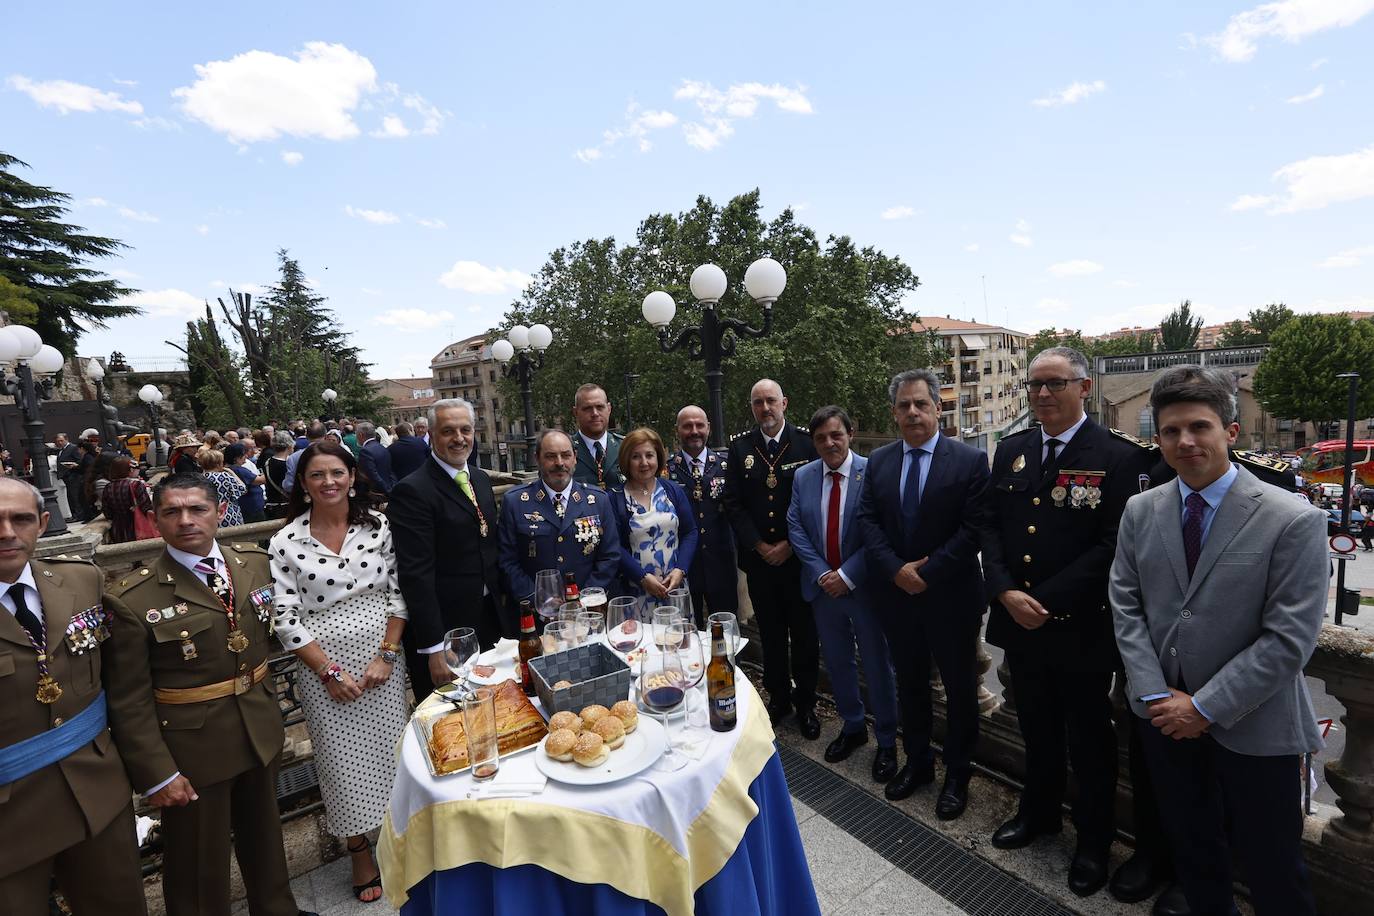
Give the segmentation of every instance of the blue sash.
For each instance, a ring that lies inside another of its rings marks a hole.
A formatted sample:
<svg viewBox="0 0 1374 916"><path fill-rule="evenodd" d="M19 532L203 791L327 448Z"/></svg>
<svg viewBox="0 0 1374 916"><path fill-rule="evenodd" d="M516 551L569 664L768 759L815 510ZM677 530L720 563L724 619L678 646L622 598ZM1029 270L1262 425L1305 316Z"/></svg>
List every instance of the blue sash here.
<svg viewBox="0 0 1374 916"><path fill-rule="evenodd" d="M78 714L59 726L0 749L0 785L9 784L63 759L95 739L107 727L107 718L105 694L103 690Z"/></svg>

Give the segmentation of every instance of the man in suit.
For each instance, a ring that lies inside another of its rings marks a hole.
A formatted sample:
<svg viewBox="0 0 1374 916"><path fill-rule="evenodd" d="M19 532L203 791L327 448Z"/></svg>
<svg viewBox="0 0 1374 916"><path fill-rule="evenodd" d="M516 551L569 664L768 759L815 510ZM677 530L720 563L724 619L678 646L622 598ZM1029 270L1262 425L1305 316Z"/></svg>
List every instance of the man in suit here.
<svg viewBox="0 0 1374 916"><path fill-rule="evenodd" d="M1004 849L1022 848L1041 835L1059 833L1066 780L1065 746L1079 788L1072 812L1078 838L1068 877L1069 888L1081 897L1094 893L1105 884L1115 802L1117 742L1108 692L1118 662L1106 590L1120 514L1128 497L1149 487L1150 446L1099 425L1085 414L1083 404L1092 386L1087 358L1073 348L1055 347L1040 352L1029 366L1027 386L1039 425L1001 440L992 468L991 524L985 532L982 559L991 607L986 639L1004 649L1012 678L1018 720L1026 749L1026 778L1017 813L993 834L993 845Z"/></svg>
<svg viewBox="0 0 1374 916"><path fill-rule="evenodd" d="M267 916L296 916L298 909L289 882L276 795L276 781L284 735L280 709L268 673L273 583L265 550L253 544L218 544L214 538L226 508L204 476L186 474L169 477L153 490L154 519L167 547L157 558L107 591L105 601L116 619L104 648L111 730L133 784L160 812L164 841L163 890L168 916L229 916L231 836L252 913Z"/></svg>
<svg viewBox="0 0 1374 916"><path fill-rule="evenodd" d="M74 913L142 916L145 908L129 783L106 724L106 697L102 689L103 646L110 636L110 616L101 603L102 576L95 564L63 556L44 561L30 559L48 520L41 494L28 483L0 477L0 668L7 683L7 713L0 731L0 839L0 909L15 916L46 916L53 877ZM37 751L37 756L21 760L23 750Z"/></svg>
<svg viewBox="0 0 1374 916"><path fill-rule="evenodd" d="M842 408L832 405L815 412L809 425L820 458L796 471L787 517L789 540L801 565L801 594L811 605L836 705L844 724L839 734L825 749L827 762L843 761L868 740L864 703L860 696L855 651L861 655L868 692L868 705L874 716L877 747L872 766L873 780L883 784L897 774L896 746L897 704L888 645L867 587L868 572L862 532L855 523L867 459L850 451L853 422Z"/></svg>
<svg viewBox="0 0 1374 916"><path fill-rule="evenodd" d="M698 547L687 576L698 626L703 626L706 613L738 611L738 599L734 535L724 511L723 501L727 463L725 452L707 448L710 428L705 412L699 406L689 405L678 411L676 427L680 448L668 461L668 473L687 493L694 513L699 536Z"/></svg>
<svg viewBox="0 0 1374 916"><path fill-rule="evenodd" d="M799 730L808 741L819 737L821 727L814 711L820 650L814 617L800 590L801 567L788 540L787 516L795 471L817 457L809 433L785 421L787 400L777 382L762 378L751 388L751 409L758 425L731 438L726 465L725 506L737 539L738 565L744 571L763 646L765 686L769 693L768 713L775 726L795 707Z"/></svg>
<svg viewBox="0 0 1374 916"><path fill-rule="evenodd" d="M517 633L513 620L503 626L499 609L499 589L496 505L490 479L472 458L475 441L473 407L463 399L443 399L431 406L432 451L425 465L396 484L387 507L396 554L398 580L410 617L402 636L415 695L423 699L436 685L453 679L444 661L443 634L459 625L473 627L483 648L491 647L501 636ZM377 444L368 440L363 453Z"/></svg>
<svg viewBox="0 0 1374 916"><path fill-rule="evenodd" d="M975 656L982 611L982 579L977 557L985 511L988 470L986 454L939 434L940 401L938 376L925 368L898 373L889 384L889 400L902 440L878 448L870 457L861 494L858 521L864 540L873 605L877 608L895 661L907 759L903 768L884 790L890 800L905 798L935 780L929 667L933 658L941 673L947 700L947 733L944 745L945 779L935 805L938 818L959 818L967 804L973 747L978 733Z"/></svg>
<svg viewBox="0 0 1374 916"><path fill-rule="evenodd" d="M1116 633L1127 676L1127 697L1135 716L1167 833L1174 847L1174 866L1192 912L1201 916L1235 913L1231 877L1232 846L1244 868L1256 912L1302 916L1316 912L1301 852L1301 786L1296 778L1301 756L1323 746L1302 671L1321 629L1327 596L1326 517L1231 462L1228 450L1238 432L1236 404L1229 378L1218 370L1178 365L1162 372L1150 391L1158 444L1178 479L1129 501L1123 517L1109 586Z"/></svg>
<svg viewBox="0 0 1374 916"><path fill-rule="evenodd" d="M305 448L299 448L287 457L283 485L283 489L289 493L294 487L295 472ZM316 420L311 422L306 431L307 443L306 447L322 439L331 432L324 422Z"/></svg>
<svg viewBox="0 0 1374 916"><path fill-rule="evenodd" d="M406 422L401 422L396 425L396 436L387 450L391 460L391 465L394 479L398 482L426 465L430 451L428 444L422 439L414 435L412 425Z"/></svg>
<svg viewBox="0 0 1374 916"><path fill-rule="evenodd" d="M80 504L75 483L72 479L73 473L80 463L80 450L75 444L70 442L66 434L59 432L54 439L54 450L56 451L55 466L60 499L65 499L68 512L67 521L75 520L79 515Z"/></svg>
<svg viewBox="0 0 1374 916"><path fill-rule="evenodd" d="M593 486L573 479L574 447L568 435L560 430L544 430L537 439L536 454L540 469L540 479L505 493L501 506L499 560L506 592L513 607L522 599L534 597L534 576L540 570L557 568L561 574L573 573L579 588L598 587L613 591L618 580L620 557L619 535L610 501L614 497Z"/></svg>
<svg viewBox="0 0 1374 916"><path fill-rule="evenodd" d="M576 464L574 477L577 481L603 489L623 487L624 479L619 469L619 452L623 436L608 430L611 413L611 406L603 389L594 383L580 385L575 394L573 414L578 430L572 438L576 454Z"/></svg>
<svg viewBox="0 0 1374 916"><path fill-rule="evenodd" d="M367 481L370 493L383 500L389 496L397 481L392 466L391 456L388 450L377 440L375 425L367 421L360 421L356 428L359 467Z"/></svg>

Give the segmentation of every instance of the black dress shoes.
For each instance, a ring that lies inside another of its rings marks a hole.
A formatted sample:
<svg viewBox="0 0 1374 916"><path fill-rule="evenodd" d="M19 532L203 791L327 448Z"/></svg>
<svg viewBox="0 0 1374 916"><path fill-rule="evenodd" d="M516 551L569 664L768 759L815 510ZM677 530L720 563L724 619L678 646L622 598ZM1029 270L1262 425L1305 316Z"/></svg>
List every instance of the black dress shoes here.
<svg viewBox="0 0 1374 916"><path fill-rule="evenodd" d="M884 748L880 747L875 754L872 766L872 777L874 781L881 784L890 782L898 772L897 755L895 747Z"/></svg>
<svg viewBox="0 0 1374 916"><path fill-rule="evenodd" d="M995 831L992 837L992 844L998 849L1018 849L1027 846L1038 836L1058 834L1062 829L1062 825L1058 822L1042 824L1036 824L1029 816L1019 813Z"/></svg>
<svg viewBox="0 0 1374 916"><path fill-rule="evenodd" d="M868 739L867 732L847 733L842 731L827 747L824 753L825 762L832 763L841 762L849 757L855 749L867 743Z"/></svg>
<svg viewBox="0 0 1374 916"><path fill-rule="evenodd" d="M1138 851L1118 868L1111 878L1109 888L1111 895L1117 900L1124 903L1135 903L1151 898L1164 882L1166 876L1163 869L1152 855Z"/></svg>
<svg viewBox="0 0 1374 916"><path fill-rule="evenodd" d="M934 781L934 767L933 762L917 763L908 758L907 763L893 779L886 784L884 794L887 799L894 801L909 797L918 789Z"/></svg>
<svg viewBox="0 0 1374 916"><path fill-rule="evenodd" d="M814 740L820 737L821 731L821 725L813 709L800 709L797 714L797 724L802 736L807 740Z"/></svg>
<svg viewBox="0 0 1374 916"><path fill-rule="evenodd" d="M791 713L792 707L790 703L778 703L770 702L767 707L770 723L775 727L779 725L787 715Z"/></svg>
<svg viewBox="0 0 1374 916"><path fill-rule="evenodd" d="M936 803L936 815L941 820L952 820L961 816L967 806L969 775L947 775Z"/></svg>
<svg viewBox="0 0 1374 916"><path fill-rule="evenodd" d="M1068 873L1068 886L1072 892L1081 897L1087 897L1097 892L1107 883L1108 873L1108 848L1080 843L1077 847Z"/></svg>
<svg viewBox="0 0 1374 916"><path fill-rule="evenodd" d="M1191 911L1181 885L1172 881L1156 901L1153 910L1154 916L1191 916Z"/></svg>

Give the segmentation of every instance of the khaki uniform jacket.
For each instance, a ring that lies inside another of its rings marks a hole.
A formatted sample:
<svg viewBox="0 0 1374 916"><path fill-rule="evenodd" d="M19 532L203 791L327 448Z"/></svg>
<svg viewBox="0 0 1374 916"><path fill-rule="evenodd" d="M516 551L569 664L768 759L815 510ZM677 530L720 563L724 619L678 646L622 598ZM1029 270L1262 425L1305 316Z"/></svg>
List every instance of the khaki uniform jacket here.
<svg viewBox="0 0 1374 916"><path fill-rule="evenodd" d="M282 750L284 734L281 715L270 676L244 693L201 702L174 705L155 702L154 689L204 687L250 673L273 653L270 643L271 595L259 606L251 593L272 584L266 551L252 544L220 543L234 589L236 619L250 645L239 655L226 648L230 628L224 608L205 582L164 552L152 565L134 572L111 589L106 602L117 618L107 660L111 728L136 790L143 793L179 772L195 787L214 784L270 762ZM162 619L158 611L173 608L171 619ZM182 646L188 639L194 648L194 658Z"/></svg>
<svg viewBox="0 0 1374 916"><path fill-rule="evenodd" d="M49 671L63 689L60 698L50 706L35 699L38 676L37 654L22 627L11 613L0 608L0 745L8 746L60 725L87 707L100 692L109 639L76 655L65 636L74 615L101 606L102 576L97 566L84 560L61 558L30 563L43 607L50 660ZM64 759L0 788L0 875L11 874L46 859L102 831L130 804L131 788L108 730Z"/></svg>

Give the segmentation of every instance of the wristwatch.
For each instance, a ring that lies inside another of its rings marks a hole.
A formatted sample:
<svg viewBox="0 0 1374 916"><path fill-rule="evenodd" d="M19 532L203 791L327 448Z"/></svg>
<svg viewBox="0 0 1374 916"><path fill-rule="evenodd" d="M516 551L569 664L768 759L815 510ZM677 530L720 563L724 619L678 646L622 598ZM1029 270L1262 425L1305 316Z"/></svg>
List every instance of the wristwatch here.
<svg viewBox="0 0 1374 916"><path fill-rule="evenodd" d="M398 658L398 653L394 650L383 647L378 650L377 656L387 664L394 665ZM388 645L383 643L383 646Z"/></svg>

